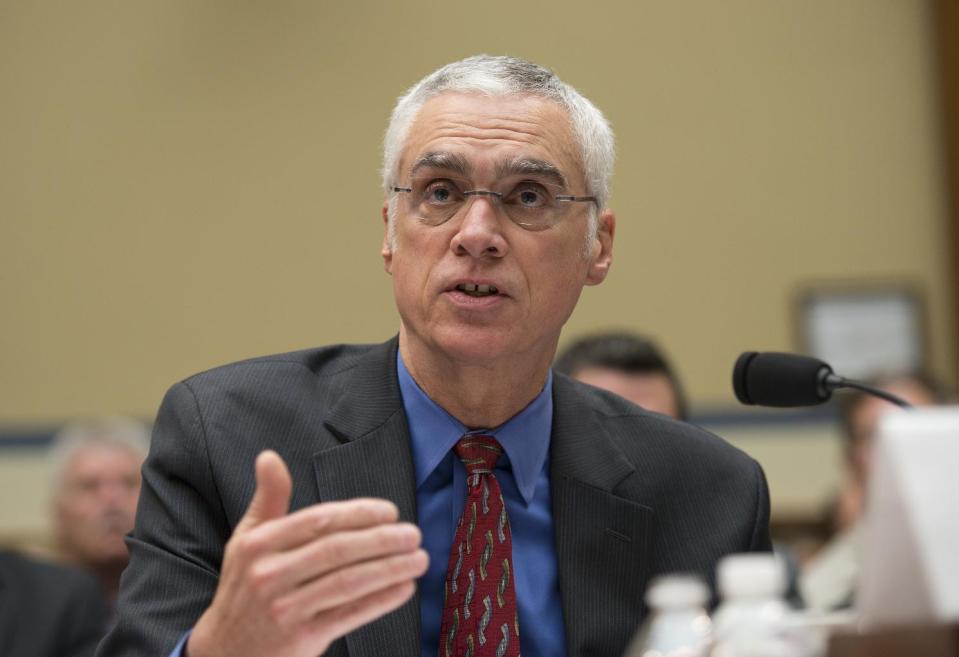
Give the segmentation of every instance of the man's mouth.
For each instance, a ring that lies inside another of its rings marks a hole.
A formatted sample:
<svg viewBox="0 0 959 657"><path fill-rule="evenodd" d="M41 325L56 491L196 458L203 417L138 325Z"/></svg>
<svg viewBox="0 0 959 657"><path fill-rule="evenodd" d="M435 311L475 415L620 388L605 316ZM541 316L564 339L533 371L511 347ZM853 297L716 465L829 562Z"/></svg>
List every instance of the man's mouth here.
<svg viewBox="0 0 959 657"><path fill-rule="evenodd" d="M473 297L484 297L498 294L498 290L494 285L479 284L481 285L464 283L456 286L455 289Z"/></svg>

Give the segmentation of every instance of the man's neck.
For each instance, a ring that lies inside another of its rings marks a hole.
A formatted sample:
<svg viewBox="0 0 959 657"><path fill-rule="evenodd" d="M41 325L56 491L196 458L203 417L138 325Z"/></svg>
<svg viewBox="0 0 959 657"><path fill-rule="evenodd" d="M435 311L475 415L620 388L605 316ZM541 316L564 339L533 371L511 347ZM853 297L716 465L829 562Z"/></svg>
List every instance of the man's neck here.
<svg viewBox="0 0 959 657"><path fill-rule="evenodd" d="M545 354L532 358L519 357L478 363L455 360L408 339L400 332L400 353L407 370L423 391L440 406L468 428L494 428L504 423L524 409L543 390L553 354Z"/></svg>

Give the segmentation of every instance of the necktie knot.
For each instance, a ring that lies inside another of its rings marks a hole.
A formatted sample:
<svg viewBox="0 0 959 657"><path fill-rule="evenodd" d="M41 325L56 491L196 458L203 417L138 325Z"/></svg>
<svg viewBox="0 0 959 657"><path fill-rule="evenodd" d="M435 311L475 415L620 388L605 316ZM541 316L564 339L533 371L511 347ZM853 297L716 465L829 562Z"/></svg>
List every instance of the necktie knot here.
<svg viewBox="0 0 959 657"><path fill-rule="evenodd" d="M501 446L493 436L485 435L466 435L458 441L454 447L454 451L463 463L468 476L491 473L503 450Z"/></svg>

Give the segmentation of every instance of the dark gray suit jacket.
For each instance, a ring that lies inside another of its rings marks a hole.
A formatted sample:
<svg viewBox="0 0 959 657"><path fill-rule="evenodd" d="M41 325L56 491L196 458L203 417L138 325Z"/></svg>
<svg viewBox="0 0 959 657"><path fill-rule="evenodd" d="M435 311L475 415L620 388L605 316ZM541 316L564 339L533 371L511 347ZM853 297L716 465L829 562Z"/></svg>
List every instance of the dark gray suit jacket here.
<svg viewBox="0 0 959 657"><path fill-rule="evenodd" d="M95 578L88 573L58 565L34 560L11 552L0 552L0 657L90 657L105 632L109 614L108 604Z"/></svg>
<svg viewBox="0 0 959 657"><path fill-rule="evenodd" d="M213 598L225 543L253 495L253 460L264 447L276 450L289 465L294 483L292 508L366 495L394 500L404 520L416 522L414 475L407 423L398 386L395 363L396 339L376 346L336 346L245 361L199 374L170 388L159 412L130 547L132 560L122 578L118 624L101 646L99 655L165 657ZM725 442L697 428L643 410L618 397L558 375L554 379L554 414L550 458L555 539L569 656L619 656L645 613L643 594L649 578L658 573L693 570L711 578L717 558L731 552L769 549L767 487L759 464ZM401 608L334 643L327 654L336 657L418 656L420 635L417 597Z"/></svg>

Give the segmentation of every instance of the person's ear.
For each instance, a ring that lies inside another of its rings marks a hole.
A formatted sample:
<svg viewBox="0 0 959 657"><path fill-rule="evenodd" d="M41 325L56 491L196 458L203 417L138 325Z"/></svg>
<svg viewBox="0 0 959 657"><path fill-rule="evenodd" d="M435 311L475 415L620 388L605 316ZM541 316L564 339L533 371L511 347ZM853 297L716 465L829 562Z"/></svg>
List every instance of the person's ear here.
<svg viewBox="0 0 959 657"><path fill-rule="evenodd" d="M607 209L602 211L597 219L597 234L593 242L586 284L591 285L598 285L606 278L612 263L612 251L616 220L613 210Z"/></svg>

